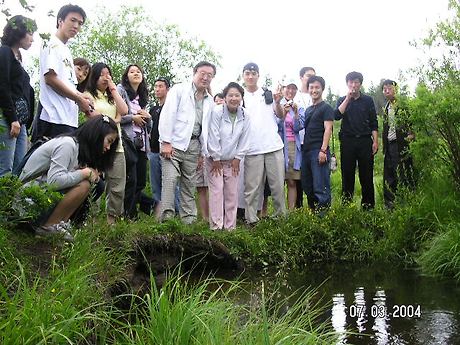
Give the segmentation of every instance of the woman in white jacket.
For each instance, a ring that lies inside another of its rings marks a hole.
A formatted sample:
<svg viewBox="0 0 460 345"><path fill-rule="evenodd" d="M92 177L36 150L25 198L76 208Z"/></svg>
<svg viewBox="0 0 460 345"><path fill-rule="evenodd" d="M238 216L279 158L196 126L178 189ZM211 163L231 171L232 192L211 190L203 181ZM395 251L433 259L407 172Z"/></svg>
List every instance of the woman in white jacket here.
<svg viewBox="0 0 460 345"><path fill-rule="evenodd" d="M231 82L224 88L223 92L225 103L214 108L209 123L207 146L209 156L206 161L209 183L209 220L211 229L234 229L236 225L236 217L238 202L238 183L241 159L245 156L249 146L249 132L250 121L247 113L241 105L244 93L244 89L237 83Z"/></svg>

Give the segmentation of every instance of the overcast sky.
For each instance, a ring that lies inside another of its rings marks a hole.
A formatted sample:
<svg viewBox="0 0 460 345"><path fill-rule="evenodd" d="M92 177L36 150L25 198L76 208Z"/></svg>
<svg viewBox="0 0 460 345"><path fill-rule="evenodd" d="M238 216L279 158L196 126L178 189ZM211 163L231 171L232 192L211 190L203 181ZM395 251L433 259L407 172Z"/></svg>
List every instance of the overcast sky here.
<svg viewBox="0 0 460 345"><path fill-rule="evenodd" d="M160 23L165 22L178 25L183 33L203 40L222 56L221 65L212 86L215 91L237 78L246 62L253 61L259 64L261 75L269 73L275 85L284 75L298 82L298 71L303 66L313 66L335 93L343 94L346 90L344 78L349 71L356 70L364 74L364 86L368 87L372 81L375 85L383 78L397 79L400 70L404 71L414 66L421 52L409 45L410 41L421 37L441 18L446 18L448 0L339 0L305 1L219 0L197 0L193 1L177 0L81 0L72 2L84 8L89 18L94 17L96 4L106 5L115 10L120 4L143 5L151 19ZM30 16L37 20L40 32L55 32L55 21L46 15L51 9L55 12L71 0L27 0L37 8ZM17 14L16 0L5 0L5 6L13 10L11 14ZM36 54L37 50L33 49L30 54ZM39 45L38 36L35 45Z"/></svg>

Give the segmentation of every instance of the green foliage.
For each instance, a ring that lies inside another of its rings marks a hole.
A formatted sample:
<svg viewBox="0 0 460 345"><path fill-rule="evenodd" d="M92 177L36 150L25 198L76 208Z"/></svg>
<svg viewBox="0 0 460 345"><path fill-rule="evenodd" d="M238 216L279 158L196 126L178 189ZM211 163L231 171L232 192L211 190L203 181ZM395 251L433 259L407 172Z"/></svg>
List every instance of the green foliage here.
<svg viewBox="0 0 460 345"><path fill-rule="evenodd" d="M329 104L334 110L337 104L337 101L340 96L335 94L334 95L330 86L328 86L327 90L327 94L325 98L324 97L324 101L328 104Z"/></svg>
<svg viewBox="0 0 460 345"><path fill-rule="evenodd" d="M141 7L123 6L116 12L106 8L99 8L97 17L86 22L82 31L77 37L76 42L71 47L73 56L86 58L90 63L105 62L111 67L114 81L120 81L122 74L127 66L134 63L139 64L144 70L147 78L152 84L154 79L160 76L169 78L175 82L182 81L191 75L192 67L201 60L207 60L211 62L218 63L219 56L214 53L203 41L192 38L184 37L176 25L155 24L147 14L147 11Z"/></svg>
<svg viewBox="0 0 460 345"><path fill-rule="evenodd" d="M13 227L19 223L24 222L30 222L35 220L46 210L53 206L62 198L61 194L54 191L49 187L35 185L27 186L23 186L21 181L16 176L8 175L0 178L0 226L4 226Z"/></svg>
<svg viewBox="0 0 460 345"><path fill-rule="evenodd" d="M239 283L208 279L192 284L185 278L174 274L168 278L162 288L157 288L151 275L149 293L145 295L127 294L118 297L132 299L127 310L116 308L118 298L112 299L106 288L123 275L129 263L129 249L119 242L111 243L122 229L126 237L133 238L125 229L112 228L99 224L84 228L76 234L74 244L58 248L50 255L46 271L41 267L37 274L36 265L46 254L46 250L37 251L33 262L22 264L24 246L16 241L6 242L4 248L16 255L5 257L0 251L0 263L7 259L14 263L10 266L2 266L0 285L0 343L5 344L62 344L79 343L128 344L261 344L263 339L268 339L270 343L287 344L329 344L334 342L334 335L318 318L322 310L314 291L308 291L294 302L285 300L274 302L263 293L254 303L246 304L236 303L234 296L242 293ZM35 244L36 248L54 244L39 238ZM7 232L0 228L0 239ZM289 302L290 309L281 308Z"/></svg>
<svg viewBox="0 0 460 345"><path fill-rule="evenodd" d="M460 223L451 223L443 229L441 233L428 242L426 246L426 250L420 255L418 262L424 269L426 272L446 276L455 277L460 283Z"/></svg>
<svg viewBox="0 0 460 345"><path fill-rule="evenodd" d="M434 29L430 30L427 36L415 45L425 49L429 57L426 62L415 70L420 83L416 91L416 97L410 104L413 124L417 134L417 141L414 145L414 153L418 156L424 171L439 173L437 166L446 166L458 190L460 190L460 104L458 97L460 89L460 72L457 67L458 59L460 55L460 5L457 1L449 0L449 6L452 11L452 17L438 23Z"/></svg>
<svg viewBox="0 0 460 345"><path fill-rule="evenodd" d="M453 180L456 185L458 190L460 190L460 100L457 98L460 91L460 78L447 80L442 86L431 90L428 86L420 85L416 91L416 97L411 104L411 110L414 126L417 132L421 134L417 138L417 143L413 144L416 149L414 151L419 158L418 160L423 163L429 163L428 167L441 166L447 167ZM431 172L440 170L441 169L430 170Z"/></svg>
<svg viewBox="0 0 460 345"><path fill-rule="evenodd" d="M143 344L264 344L326 344L334 340L334 335L326 329L324 324L313 326L321 310L320 306L312 303L316 292L308 291L299 298L287 312L281 310L286 301L275 302L267 300L263 290L260 301L249 306L235 305L231 295L241 293L238 283L206 279L197 285L191 285L183 278L171 277L160 290L154 285L150 286L152 293L137 301L137 306L133 302L132 318L136 321L128 323L116 338L116 342ZM268 311L269 304L273 304Z"/></svg>

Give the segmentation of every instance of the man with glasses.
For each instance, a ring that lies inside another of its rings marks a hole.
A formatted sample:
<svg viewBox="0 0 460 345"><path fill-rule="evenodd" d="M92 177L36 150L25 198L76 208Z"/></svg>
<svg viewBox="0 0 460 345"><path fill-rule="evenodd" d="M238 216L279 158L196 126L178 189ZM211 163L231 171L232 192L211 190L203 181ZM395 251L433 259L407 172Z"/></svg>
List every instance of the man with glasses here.
<svg viewBox="0 0 460 345"><path fill-rule="evenodd" d="M164 221L174 216L174 194L178 180L180 184L180 198L179 215L184 223L191 224L196 220L197 212L195 201L196 182L195 177L198 164L202 164L202 156L206 156L207 125L214 103L212 98L207 91L216 72L216 66L209 62L201 61L193 69L194 74L192 83L175 84L169 91L160 116L159 125L159 140L161 144L160 151L162 162L162 180L160 220Z"/></svg>
<svg viewBox="0 0 460 345"><path fill-rule="evenodd" d="M259 71L257 64L250 62L243 67L243 77L245 86L244 103L251 120L251 129L249 149L244 161L244 181L245 189L244 193L245 205L245 216L247 224L252 225L258 222L257 212L260 197L263 193L266 178L268 182L274 202L275 216L285 215L286 211L284 188L285 168L284 164L283 143L278 133L277 117L283 119L285 114L280 103L282 96L280 89L273 95L269 90L258 87Z"/></svg>

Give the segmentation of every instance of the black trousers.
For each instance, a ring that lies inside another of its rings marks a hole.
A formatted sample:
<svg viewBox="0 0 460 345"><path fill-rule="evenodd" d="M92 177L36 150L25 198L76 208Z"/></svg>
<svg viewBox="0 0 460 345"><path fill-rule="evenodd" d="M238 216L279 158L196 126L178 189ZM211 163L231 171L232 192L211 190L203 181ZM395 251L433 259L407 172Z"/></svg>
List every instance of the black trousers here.
<svg viewBox="0 0 460 345"><path fill-rule="evenodd" d="M303 206L303 191L302 184L301 180L296 180L296 189L297 193L295 205L296 208L302 208Z"/></svg>
<svg viewBox="0 0 460 345"><path fill-rule="evenodd" d="M375 200L373 180L373 174L374 158L372 152L372 138L367 136L358 138L352 137L341 137L341 163L342 185L342 201L345 203L351 202L354 194L356 165L358 165L359 176L362 192L362 197L361 204L363 208L368 209L374 208L375 204Z"/></svg>
<svg viewBox="0 0 460 345"><path fill-rule="evenodd" d="M142 192L146 185L147 163L147 156L145 152L137 150L138 161L130 167L127 167L127 172L125 190L125 197L124 201L125 215L129 218L133 218L137 217L137 204L140 203Z"/></svg>
<svg viewBox="0 0 460 345"><path fill-rule="evenodd" d="M412 190L415 185L414 173L413 168L413 164L411 156L406 154L404 157L399 151L397 143L396 141L388 143L384 157L384 172L383 176L384 182L384 203L387 208L391 208L393 205L398 187L398 185L402 185Z"/></svg>
<svg viewBox="0 0 460 345"><path fill-rule="evenodd" d="M73 133L77 128L66 125L60 124L56 124L52 123L39 119L37 121L37 127L34 135L32 139L32 143L44 137L50 138L54 138L57 136L62 134Z"/></svg>

